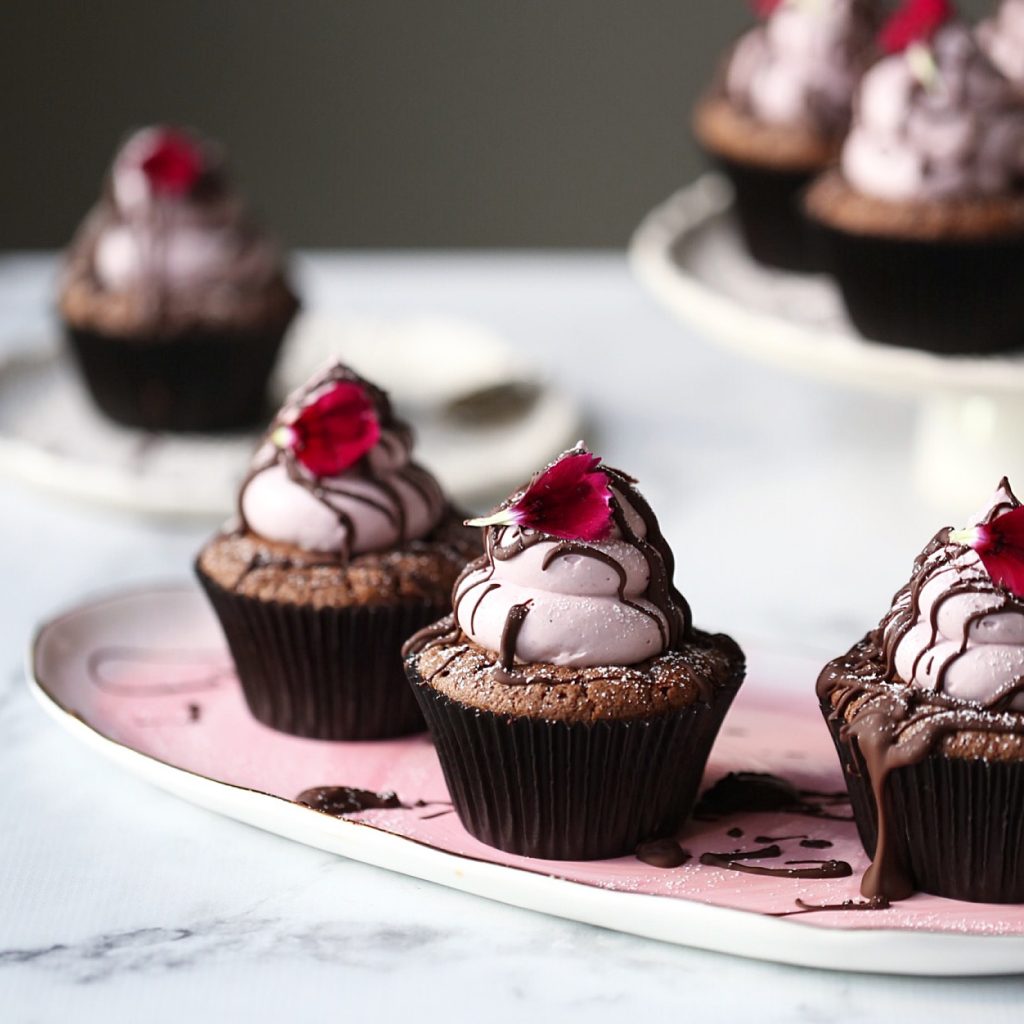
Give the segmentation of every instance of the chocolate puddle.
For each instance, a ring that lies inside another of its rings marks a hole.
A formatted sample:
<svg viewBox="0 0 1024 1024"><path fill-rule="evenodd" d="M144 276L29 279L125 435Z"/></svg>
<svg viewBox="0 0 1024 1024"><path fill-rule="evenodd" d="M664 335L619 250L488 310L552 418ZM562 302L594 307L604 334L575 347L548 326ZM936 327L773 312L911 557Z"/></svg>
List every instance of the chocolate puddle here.
<svg viewBox="0 0 1024 1024"><path fill-rule="evenodd" d="M826 808L834 804L849 802L846 794L831 794L800 790L787 780L767 773L735 772L725 776L701 796L693 815L696 820L713 821L737 813L777 811L804 815L827 820L853 821L852 815L835 815Z"/></svg>
<svg viewBox="0 0 1024 1024"><path fill-rule="evenodd" d="M744 834L744 830L738 827L733 827L728 830L726 834L732 838L741 838Z"/></svg>
<svg viewBox="0 0 1024 1024"><path fill-rule="evenodd" d="M686 863L692 858L692 854L686 850L676 841L672 839L660 839L643 842L638 845L635 852L637 859L646 864L654 867L668 869L678 867Z"/></svg>
<svg viewBox="0 0 1024 1024"><path fill-rule="evenodd" d="M299 803L326 814L338 817L369 810L386 809L415 809L431 806L451 806L447 801L427 801L419 800L411 804L403 803L394 791L379 792L355 787L341 786L324 786L307 789L294 798L294 802ZM420 820L427 820L452 812L446 809L427 816Z"/></svg>

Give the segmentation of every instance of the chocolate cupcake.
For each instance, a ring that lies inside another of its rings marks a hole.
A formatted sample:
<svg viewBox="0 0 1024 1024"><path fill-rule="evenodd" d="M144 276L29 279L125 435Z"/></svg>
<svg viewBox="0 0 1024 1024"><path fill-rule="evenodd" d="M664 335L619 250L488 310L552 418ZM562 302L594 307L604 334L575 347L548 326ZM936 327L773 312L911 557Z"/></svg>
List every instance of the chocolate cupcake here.
<svg viewBox="0 0 1024 1024"><path fill-rule="evenodd" d="M863 894L902 899L917 889L951 898L982 902L1024 902L1024 512L1004 478L991 502L966 530L942 529L917 558L910 581L896 593L890 610L876 629L824 669L817 683L818 696L844 770L860 836L873 863L861 882Z"/></svg>
<svg viewBox="0 0 1024 1024"><path fill-rule="evenodd" d="M1024 87L1024 0L1002 0L994 14L980 23L976 30L979 43L996 68L1020 87Z"/></svg>
<svg viewBox="0 0 1024 1024"><path fill-rule="evenodd" d="M222 624L251 713L264 724L285 732L322 739L375 739L419 731L424 725L403 673L400 648L407 636L449 611L451 586L466 562L480 554L479 537L449 505L432 475L411 460L412 434L393 414L385 394L338 363L319 374L286 402L267 432L240 492L238 518L202 548L195 569Z"/></svg>
<svg viewBox="0 0 1024 1024"><path fill-rule="evenodd" d="M711 91L698 102L693 125L698 141L732 181L739 223L748 248L754 259L769 266L800 271L819 270L800 204L804 188L834 160L849 122L854 89L873 53L873 40L878 21L878 5L872 0L822 0L813 4L798 0L771 0L757 4L765 20L740 38L725 58Z"/></svg>
<svg viewBox="0 0 1024 1024"><path fill-rule="evenodd" d="M453 614L411 638L404 650L407 674L431 730L455 809L467 830L483 842L514 854L556 859L594 859L629 854L642 841L672 835L689 815L712 743L744 675L744 655L730 638L694 630L687 604L673 585L673 557L652 511L627 475L604 466L581 446L566 453L478 525L486 526L485 554L466 568L453 588Z"/></svg>
<svg viewBox="0 0 1024 1024"><path fill-rule="evenodd" d="M879 342L944 353L990 353L1024 344L1024 291L1018 285L1024 274L1024 96L990 64L969 28L940 0L910 3L891 20L882 37L891 53L866 73L857 96L853 128L844 145L839 167L823 176L808 193L808 212L818 225L851 319L864 336Z"/></svg>
<svg viewBox="0 0 1024 1024"><path fill-rule="evenodd" d="M107 416L123 425L157 431L210 431L242 428L266 421L266 386L283 338L298 306L275 246L257 230L228 179L220 149L184 130L153 126L132 134L117 154L100 200L85 220L68 249L58 306L68 343L95 403Z"/></svg>

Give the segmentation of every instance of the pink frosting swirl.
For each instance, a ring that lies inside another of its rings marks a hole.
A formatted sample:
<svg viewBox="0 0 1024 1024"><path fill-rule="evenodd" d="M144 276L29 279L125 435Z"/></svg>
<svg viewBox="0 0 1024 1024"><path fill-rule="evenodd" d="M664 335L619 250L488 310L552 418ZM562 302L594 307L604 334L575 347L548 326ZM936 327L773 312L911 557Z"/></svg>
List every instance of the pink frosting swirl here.
<svg viewBox="0 0 1024 1024"><path fill-rule="evenodd" d="M1019 85L1024 85L1024 0L1003 0L996 14L980 23L976 31L980 44L994 65L1007 77Z"/></svg>
<svg viewBox="0 0 1024 1024"><path fill-rule="evenodd" d="M741 37L729 58L725 76L725 91L732 101L766 124L807 125L827 135L839 134L849 122L852 94L869 58L877 17L876 4L857 0L785 0L767 20Z"/></svg>
<svg viewBox="0 0 1024 1024"><path fill-rule="evenodd" d="M94 214L93 271L100 284L109 291L123 292L141 285L155 284L168 292L238 286L259 287L279 272L280 256L277 247L250 224L240 199L227 185L223 158L217 146L189 137L204 158L203 176L195 192L165 195L155 194L142 168L143 158L163 129L151 127L136 132L122 145L111 170L107 197Z"/></svg>
<svg viewBox="0 0 1024 1024"><path fill-rule="evenodd" d="M659 655L675 646L689 631L689 609L672 585L673 559L650 508L624 475L602 466L610 480L615 525L607 540L591 542L561 540L520 526L488 527L485 557L470 565L456 584L452 598L457 623L466 636L485 649L498 653L507 671L516 663L542 663L576 667L635 664Z"/></svg>
<svg viewBox="0 0 1024 1024"><path fill-rule="evenodd" d="M948 542L948 531L942 531L919 558L912 581L897 593L893 607L882 624L881 640L898 678L920 688L991 707L1024 710L1024 605L1005 590L995 586L976 552ZM989 522L1020 504L1004 480L989 504L975 518L971 525Z"/></svg>
<svg viewBox="0 0 1024 1024"><path fill-rule="evenodd" d="M352 555L389 549L425 536L438 525L447 504L435 477L411 460L412 435L408 427L393 416L386 395L338 363L321 372L287 401L257 452L239 498L240 515L247 529L267 540L294 545L308 551ZM375 404L381 431L377 443L352 468L336 476L315 478L300 465L289 462L269 439L277 428L293 422L302 408L314 402L338 380L355 380L363 386Z"/></svg>
<svg viewBox="0 0 1024 1024"><path fill-rule="evenodd" d="M990 63L967 26L954 21L940 29L927 52L915 47L880 60L864 77L856 99L854 124L840 155L843 176L857 191L886 201L969 199L1011 193L1024 171L1024 99ZM930 58L934 67L919 66Z"/></svg>

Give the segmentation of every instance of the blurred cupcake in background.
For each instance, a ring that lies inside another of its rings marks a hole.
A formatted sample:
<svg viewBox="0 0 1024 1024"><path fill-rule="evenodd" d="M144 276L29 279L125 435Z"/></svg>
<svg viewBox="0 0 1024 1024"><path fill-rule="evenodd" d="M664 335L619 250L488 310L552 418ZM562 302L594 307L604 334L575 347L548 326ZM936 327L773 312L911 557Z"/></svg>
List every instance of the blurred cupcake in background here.
<svg viewBox="0 0 1024 1024"><path fill-rule="evenodd" d="M1024 87L1024 0L1002 0L991 16L980 23L976 31L981 46L992 62L1003 74L1020 87Z"/></svg>
<svg viewBox="0 0 1024 1024"><path fill-rule="evenodd" d="M258 423L266 414L266 386L283 338L298 306L276 246L254 225L245 206L228 179L220 148L186 130L157 125L132 134L117 153L100 199L78 231L68 250L58 304L69 344L97 406L111 418L124 425L152 430L202 431L241 428Z"/></svg>
<svg viewBox="0 0 1024 1024"><path fill-rule="evenodd" d="M729 177L735 189L735 205L746 244L756 260L770 266L803 271L817 269L800 206L801 191L834 160L850 120L852 93L874 53L874 38L880 20L875 0L761 0L754 4L763 21L740 38L726 56L711 90L699 101L693 118L697 140Z"/></svg>
<svg viewBox="0 0 1024 1024"><path fill-rule="evenodd" d="M843 146L839 167L823 176L808 193L808 211L818 224L851 319L864 336L877 341L946 353L983 353L1010 349L1024 344L1024 152L1024 97L989 61L972 32L946 0L912 0L894 14L879 37L888 55L867 72L858 91L853 127Z"/></svg>

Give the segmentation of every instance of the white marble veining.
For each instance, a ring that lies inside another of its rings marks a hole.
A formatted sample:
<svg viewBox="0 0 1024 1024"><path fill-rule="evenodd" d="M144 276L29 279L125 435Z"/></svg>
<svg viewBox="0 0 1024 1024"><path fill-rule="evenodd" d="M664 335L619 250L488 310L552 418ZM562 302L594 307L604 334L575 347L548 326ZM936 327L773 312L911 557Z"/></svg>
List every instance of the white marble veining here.
<svg viewBox="0 0 1024 1024"><path fill-rule="evenodd" d="M33 704L24 684L21 657L35 621L92 590L188 575L191 555L211 525L159 523L65 502L0 481L0 1021L41 1022L392 1019L618 1021L644 1013L696 1021L962 1020L983 1013L990 1022L1018 1020L1024 981L873 978L788 968L677 948L512 909L317 852L193 808L118 771L55 728ZM947 517L918 503L908 483L909 405L795 379L736 359L689 339L630 281L622 257L607 255L382 255L313 256L302 263L311 305L340 313L392 314L437 313L477 318L502 332L579 395L590 415L589 444L640 478L678 555L678 580L702 625L726 629L750 645L791 645L823 656L836 652L878 618L924 542ZM21 345L48 327L48 260L0 259L0 345Z"/></svg>

